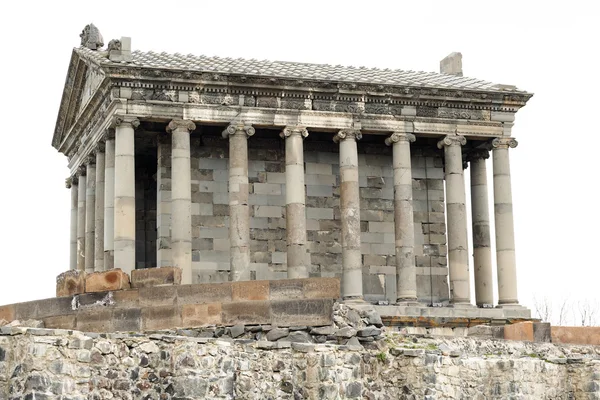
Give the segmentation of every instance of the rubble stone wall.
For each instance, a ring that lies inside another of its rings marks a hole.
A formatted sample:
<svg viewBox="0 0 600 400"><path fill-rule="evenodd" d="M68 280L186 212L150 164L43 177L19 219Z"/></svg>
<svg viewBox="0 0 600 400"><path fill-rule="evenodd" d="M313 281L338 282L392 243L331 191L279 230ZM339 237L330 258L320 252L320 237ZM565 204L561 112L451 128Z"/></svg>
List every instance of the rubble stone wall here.
<svg viewBox="0 0 600 400"><path fill-rule="evenodd" d="M402 335L392 332L385 333L383 339L357 346L289 342L281 340L277 343L245 339L184 337L175 333L139 334L99 334L62 330L5 327L0 329L0 400L33 399L189 399L417 399L600 399L600 347L559 345L467 338L432 338Z"/></svg>
<svg viewBox="0 0 600 400"><path fill-rule="evenodd" d="M192 188L192 256L195 282L203 283L228 281L229 264L228 153L227 142L216 132L206 129L200 138L191 141ZM286 277L285 190L285 160L284 141L273 131L265 132L258 130L256 135L249 138L250 226L252 279L281 279ZM364 290L367 300L396 300L392 160L391 148L385 146L382 138L376 143L359 143L359 177L361 200L361 228ZM338 145L332 142L330 135L315 133L304 141L307 230L311 277L341 277L341 237L339 199L339 162ZM420 301L428 303L448 302L446 232L445 223L443 173L441 153L413 145L412 165L418 294ZM170 182L169 161L162 159L158 172L160 208L158 236L161 249L168 249Z"/></svg>

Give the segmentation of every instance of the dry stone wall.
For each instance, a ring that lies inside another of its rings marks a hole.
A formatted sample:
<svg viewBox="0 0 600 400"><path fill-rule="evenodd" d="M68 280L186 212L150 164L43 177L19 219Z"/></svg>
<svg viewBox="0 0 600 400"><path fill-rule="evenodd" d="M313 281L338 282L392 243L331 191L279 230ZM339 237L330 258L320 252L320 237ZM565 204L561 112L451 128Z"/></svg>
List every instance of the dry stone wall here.
<svg viewBox="0 0 600 400"><path fill-rule="evenodd" d="M183 332L163 332L151 334L100 334L36 328L4 327L0 329L0 400L34 399L55 400L112 399L290 399L529 399L600 399L600 347L559 345L465 338L437 338L401 335L393 332L384 333L384 339L357 346L305 343L286 341L271 342L245 339L189 337Z"/></svg>
<svg viewBox="0 0 600 400"><path fill-rule="evenodd" d="M220 137L218 130L207 128L200 138L193 139L191 144L192 210L192 264L195 282L222 282L228 280L229 268L228 143ZM285 188L285 160L284 143L275 132L257 130L257 134L249 139L250 225L252 279L281 279L286 277ZM359 144L359 159L361 206L361 229L364 289L367 300L396 300L392 160L391 149L383 145L383 138ZM418 294L420 302L438 303L448 300L443 172L441 153L434 150L435 146L429 144L420 146L414 144L412 162ZM332 142L330 134L312 133L304 142L307 232L311 277L341 277L341 254L339 196L339 161L338 146ZM168 149L159 143L159 164L157 173L159 206L158 219L159 265L166 265L164 259L168 259L170 219L170 163Z"/></svg>

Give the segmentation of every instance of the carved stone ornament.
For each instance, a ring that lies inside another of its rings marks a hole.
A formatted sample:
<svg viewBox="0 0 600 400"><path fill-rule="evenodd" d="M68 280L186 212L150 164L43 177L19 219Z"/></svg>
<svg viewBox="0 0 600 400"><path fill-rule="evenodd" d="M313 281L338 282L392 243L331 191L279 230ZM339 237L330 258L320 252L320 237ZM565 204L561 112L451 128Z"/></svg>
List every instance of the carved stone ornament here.
<svg viewBox="0 0 600 400"><path fill-rule="evenodd" d="M416 139L415 135L411 133L399 132L393 132L392 135L385 139L385 144L389 146L390 146L394 143L396 143L402 141L408 142L410 143L415 141Z"/></svg>
<svg viewBox="0 0 600 400"><path fill-rule="evenodd" d="M166 132L170 133L177 130L186 130L189 132L195 131L196 127L195 123L190 120L180 119L174 119L172 120L171 120L166 128Z"/></svg>
<svg viewBox="0 0 600 400"><path fill-rule="evenodd" d="M472 161L482 159L488 159L489 157L489 150L480 148L476 149L474 149L469 152L466 157L467 161Z"/></svg>
<svg viewBox="0 0 600 400"><path fill-rule="evenodd" d="M69 189L72 187L72 184L76 184L77 183L73 182L73 177L70 177L65 180L65 186L68 190Z"/></svg>
<svg viewBox="0 0 600 400"><path fill-rule="evenodd" d="M108 128L101 139L105 142L108 140L114 140L115 138L115 129L113 128Z"/></svg>
<svg viewBox="0 0 600 400"><path fill-rule="evenodd" d="M249 137L255 134L255 129L250 125L245 125L242 123L238 123L240 124L231 124L224 130L222 134L223 138L227 138L231 135L240 134L245 134Z"/></svg>
<svg viewBox="0 0 600 400"><path fill-rule="evenodd" d="M492 147L495 149L502 149L515 148L518 146L518 142L514 138L508 137L504 138L504 137L500 138L495 138L492 142Z"/></svg>
<svg viewBox="0 0 600 400"><path fill-rule="evenodd" d="M342 129L335 135L333 139L335 143L338 143L343 140L351 139L355 140L359 140L362 138L362 134L360 130L352 129Z"/></svg>
<svg viewBox="0 0 600 400"><path fill-rule="evenodd" d="M129 124L135 129L140 125L140 121L135 117L129 116L116 116L113 122L115 127L119 126L122 124Z"/></svg>
<svg viewBox="0 0 600 400"><path fill-rule="evenodd" d="M121 41L117 39L113 39L108 43L107 50L109 53L111 50L120 51L121 49Z"/></svg>
<svg viewBox="0 0 600 400"><path fill-rule="evenodd" d="M91 165L95 166L96 162L96 158L94 152L90 153L85 159L85 164L87 165Z"/></svg>
<svg viewBox="0 0 600 400"><path fill-rule="evenodd" d="M461 146L465 145L467 141L465 137L461 135L455 134L449 134L437 143L437 148L441 149L446 146Z"/></svg>
<svg viewBox="0 0 600 400"><path fill-rule="evenodd" d="M105 144L102 140L104 139L102 138L101 137L101 141L98 142L94 150L94 152L95 154L100 153L104 153L105 151Z"/></svg>
<svg viewBox="0 0 600 400"><path fill-rule="evenodd" d="M80 35L81 41L81 46L86 47L92 50L98 50L104 45L103 38L100 32L94 24L90 24L85 26Z"/></svg>
<svg viewBox="0 0 600 400"><path fill-rule="evenodd" d="M86 176L87 172L86 166L84 165L80 165L77 170L77 176Z"/></svg>
<svg viewBox="0 0 600 400"><path fill-rule="evenodd" d="M308 137L308 132L305 126L289 126L284 128L284 129L280 134L280 138L284 139L293 135L299 135L304 138Z"/></svg>

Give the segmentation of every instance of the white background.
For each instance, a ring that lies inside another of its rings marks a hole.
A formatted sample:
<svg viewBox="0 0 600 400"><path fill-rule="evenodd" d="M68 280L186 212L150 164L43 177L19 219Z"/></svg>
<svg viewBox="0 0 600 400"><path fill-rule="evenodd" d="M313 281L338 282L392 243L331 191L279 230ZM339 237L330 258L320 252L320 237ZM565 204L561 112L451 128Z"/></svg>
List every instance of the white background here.
<svg viewBox="0 0 600 400"><path fill-rule="evenodd" d="M0 80L1 151L0 162L0 305L54 296L55 276L68 269L70 196L63 183L68 174L66 157L50 146L72 48L79 45L79 35L84 26L92 21L103 34L105 44L112 39L130 35L133 49L251 58L430 71L438 71L440 60L453 51L463 52L463 75L516 86L536 94L518 114L513 132L520 145L511 152L520 302L533 308L533 297L548 297L557 304L568 297L575 308L578 301L598 302L600 230L598 195L598 116L600 14L594 1L545 2L539 1L361 1L301 1L214 1L169 1L103 1L3 2L0 8Z"/></svg>

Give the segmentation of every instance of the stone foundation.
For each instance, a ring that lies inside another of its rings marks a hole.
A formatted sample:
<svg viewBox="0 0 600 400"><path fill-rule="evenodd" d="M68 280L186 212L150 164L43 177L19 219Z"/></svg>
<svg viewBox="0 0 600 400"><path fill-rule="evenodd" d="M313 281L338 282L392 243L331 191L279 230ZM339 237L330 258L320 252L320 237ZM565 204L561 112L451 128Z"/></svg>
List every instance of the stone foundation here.
<svg viewBox="0 0 600 400"><path fill-rule="evenodd" d="M200 399L442 399L595 399L600 398L600 347L571 346L463 338L435 339L389 333L381 340L358 347L281 341L276 347L263 345L268 342L243 339L190 337L169 333L147 335L107 334L85 334L75 331L0 327L0 400L33 399Z"/></svg>

